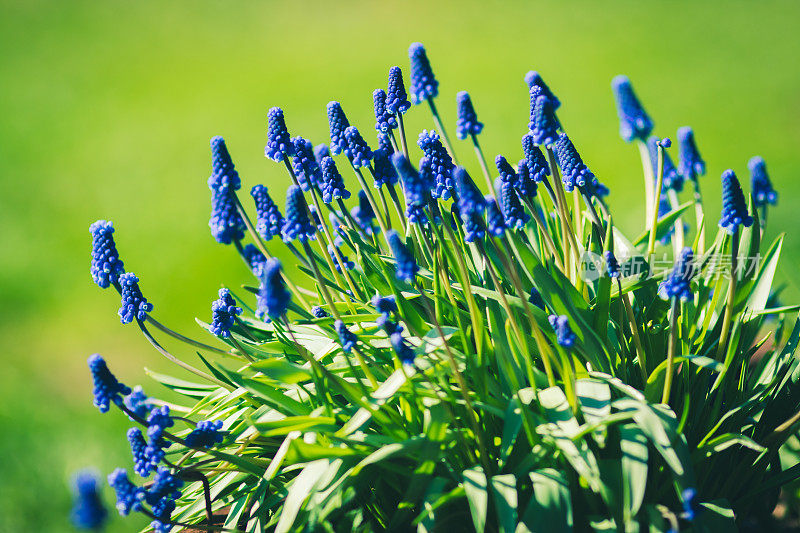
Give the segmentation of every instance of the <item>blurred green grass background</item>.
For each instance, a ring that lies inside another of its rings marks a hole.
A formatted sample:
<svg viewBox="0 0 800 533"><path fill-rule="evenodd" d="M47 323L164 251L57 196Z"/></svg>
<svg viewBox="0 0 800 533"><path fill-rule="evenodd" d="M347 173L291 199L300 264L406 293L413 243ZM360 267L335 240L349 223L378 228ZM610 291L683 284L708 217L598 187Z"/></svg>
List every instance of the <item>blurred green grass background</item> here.
<svg viewBox="0 0 800 533"><path fill-rule="evenodd" d="M164 392L142 372L144 367L173 372L132 326L122 327L116 318L117 296L92 285L89 275L89 224L97 218L113 219L126 269L136 272L158 318L179 330L202 336L192 317L209 318L209 305L221 283L236 286L249 278L233 249L215 244L208 231L209 194L205 182L210 170L209 137L224 134L247 190L263 182L281 199L288 181L282 166L263 159L266 110L275 105L283 106L291 133L327 141L325 103L340 100L351 121L372 137L372 90L384 85L388 67L397 64L407 70L407 45L424 41L440 83L439 111L453 125L456 91L469 89L486 129L480 140L488 157L501 152L516 162L528 118L528 97L522 78L529 69L539 70L564 104L559 114L587 163L611 189L616 222L633 234L641 226L642 212L639 152L620 141L609 83L614 74L627 73L656 123L657 135L674 137L677 126L692 125L709 168L703 189L716 213L720 171L731 166L745 178L748 157L762 154L781 197L779 207L771 211L769 234L795 228L800 166L800 71L798 67L800 3L792 1L662 2L619 1L525 2L227 2L206 0L163 2L1 0L0 13L0 339L4 362L0 374L0 531L70 531L68 478L75 469L92 464L105 474L120 464L131 468L124 432L130 423L116 411L101 416L92 405L86 356L100 351L120 378L155 395ZM794 274L800 254L800 235L789 235L780 278L789 285L787 297L800 298ZM407 114L411 136L432 123L422 107ZM144 521L113 517L111 531L132 531ZM470 148L463 143L456 146L463 160L478 173ZM177 354L192 357L191 351L173 345Z"/></svg>

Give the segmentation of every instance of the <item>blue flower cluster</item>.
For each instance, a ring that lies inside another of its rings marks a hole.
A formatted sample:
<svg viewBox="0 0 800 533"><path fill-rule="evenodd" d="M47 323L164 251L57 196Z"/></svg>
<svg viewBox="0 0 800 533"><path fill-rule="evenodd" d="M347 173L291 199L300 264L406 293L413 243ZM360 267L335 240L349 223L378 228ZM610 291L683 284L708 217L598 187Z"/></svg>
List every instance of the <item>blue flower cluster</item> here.
<svg viewBox="0 0 800 533"><path fill-rule="evenodd" d="M594 175L584 163L572 142L565 133L561 133L558 139L554 146L558 161L558 164L562 172L562 180L564 184L564 188L567 192L571 192L575 187L591 190L595 185L597 180Z"/></svg>
<svg viewBox="0 0 800 533"><path fill-rule="evenodd" d="M112 222L103 220L98 220L89 227L92 237L92 246L90 272L93 280L100 288L107 288L112 284L117 285L120 276L124 273L123 263L120 259L113 236L114 230Z"/></svg>
<svg viewBox="0 0 800 533"><path fill-rule="evenodd" d="M307 205L302 190L297 186L293 185L288 188L287 193L286 214L281 232L283 240L286 242L297 240L304 242L309 239L316 239L316 225L311 221L310 212Z"/></svg>
<svg viewBox="0 0 800 533"><path fill-rule="evenodd" d="M706 169L705 163L701 157L695 141L694 133L691 127L682 127L678 130L679 152L679 173L686 179L696 182L699 176L705 175Z"/></svg>
<svg viewBox="0 0 800 533"><path fill-rule="evenodd" d="M211 333L219 337L226 338L230 336L230 328L235 324L235 317L242 313L242 308L237 306L236 302L227 288L221 288L218 293L219 298L212 303L212 322L210 326Z"/></svg>
<svg viewBox="0 0 800 533"><path fill-rule="evenodd" d="M260 318L268 317L273 320L278 318L285 314L291 299L291 294L286 287L286 284L281 274L281 263L276 259L269 259L266 263L262 272L261 281L257 298L257 310L256 314Z"/></svg>
<svg viewBox="0 0 800 533"><path fill-rule="evenodd" d="M350 198L351 194L346 188L342 177L332 157L325 156L321 162L322 172L321 191L322 199L324 203L328 204L337 199L346 199Z"/></svg>
<svg viewBox="0 0 800 533"><path fill-rule="evenodd" d="M409 47L411 92L411 99L414 104L419 104L431 98L435 98L438 94L438 82L435 78L424 46L420 43L414 43Z"/></svg>
<svg viewBox="0 0 800 533"><path fill-rule="evenodd" d="M620 135L626 142L630 142L636 139L643 141L649 136L653 128L653 122L647 114L634 92L629 79L623 75L619 75L612 80L612 87L617 107L617 111L620 119Z"/></svg>
<svg viewBox="0 0 800 533"><path fill-rule="evenodd" d="M350 160L355 168L369 167L373 156L372 151L355 126L350 126L345 129L344 135L347 143Z"/></svg>
<svg viewBox="0 0 800 533"><path fill-rule="evenodd" d="M733 171L729 169L722 173L722 214L718 225L732 235L737 233L740 226L748 227L752 225L753 219L749 214L742 190L737 177Z"/></svg>
<svg viewBox="0 0 800 533"><path fill-rule="evenodd" d="M386 101L386 107L388 112L394 115L404 114L411 106L406 92L400 67L394 66L390 68L388 79Z"/></svg>
<svg viewBox="0 0 800 533"><path fill-rule="evenodd" d="M131 323L133 320L142 321L146 318L147 314L153 310L153 305L146 300L141 291L138 284L139 280L135 274L131 273L125 273L120 276L119 281L121 288L121 306L118 313L123 324Z"/></svg>
<svg viewBox="0 0 800 533"><path fill-rule="evenodd" d="M336 320L334 326L340 342L345 353L350 353L357 343L357 336L349 330L342 320Z"/></svg>
<svg viewBox="0 0 800 533"><path fill-rule="evenodd" d="M385 185L393 186L398 182L399 178L396 170L389 159L392 152L391 148L379 148L373 152L373 167L374 185L377 190Z"/></svg>
<svg viewBox="0 0 800 533"><path fill-rule="evenodd" d="M376 120L375 129L380 132L387 133L392 130L397 128L398 126L394 113L390 112L387 107L387 92L380 88L373 91L373 103L375 118Z"/></svg>
<svg viewBox="0 0 800 533"><path fill-rule="evenodd" d="M507 228L512 229L521 229L530 220L530 216L526 211L519 198L512 182L503 182L500 199L500 206L504 216Z"/></svg>
<svg viewBox="0 0 800 533"><path fill-rule="evenodd" d="M224 140L219 135L211 139L212 159L212 174L208 180L208 185L212 193L212 209L209 224L212 235L218 243L227 244L240 240L244 235L245 225L237 207L236 191L240 188L241 184L238 174L234 169L232 161Z"/></svg>
<svg viewBox="0 0 800 533"><path fill-rule="evenodd" d="M92 376L93 384L94 405L103 413L108 411L112 402L118 405L122 405L123 401L122 397L131 393L131 389L118 381L114 375L110 372L104 359L98 354L93 354L88 359L88 365Z"/></svg>
<svg viewBox="0 0 800 533"><path fill-rule="evenodd" d="M487 222L487 229L490 235L497 237L502 237L504 234L507 227L505 218L502 213L495 198L492 196L486 196Z"/></svg>
<svg viewBox="0 0 800 533"><path fill-rule="evenodd" d="M286 158L294 155L294 145L291 140L285 121L283 110L278 107L273 107L268 112L268 124L267 143L265 147L265 156L273 160L279 162Z"/></svg>
<svg viewBox="0 0 800 533"><path fill-rule="evenodd" d="M548 319L556 334L556 340L559 345L566 348L571 348L574 344L577 338L570 326L568 318L566 315L550 315Z"/></svg>
<svg viewBox="0 0 800 533"><path fill-rule="evenodd" d="M525 76L525 81L531 91L536 87L537 96L540 94L546 96L551 101L553 109L558 109L561 104L559 100L550 89L544 81L539 73L535 71L529 71Z"/></svg>
<svg viewBox="0 0 800 533"><path fill-rule="evenodd" d="M350 125L350 124L339 102L333 100L327 104L327 112L331 142L330 149L334 156L344 152L349 158L348 145L345 135L345 131Z"/></svg>
<svg viewBox="0 0 800 533"><path fill-rule="evenodd" d="M184 439L188 446L196 448L207 448L223 442L224 436L221 430L223 422L218 420L216 421L204 420L198 422L196 426Z"/></svg>
<svg viewBox="0 0 800 533"><path fill-rule="evenodd" d="M292 142L294 149L294 154L292 158L292 167L299 184L304 191L309 191L314 186L318 184L321 178L321 171L314 152L313 144L308 140L300 136L292 138Z"/></svg>
<svg viewBox="0 0 800 533"><path fill-rule="evenodd" d="M535 146L542 145L546 147L552 146L558 139L558 130L560 126L555 114L552 100L543 94L539 94L534 98L532 97L529 127ZM536 90L532 88L531 92L532 96Z"/></svg>
<svg viewBox="0 0 800 533"><path fill-rule="evenodd" d="M692 292L690 287L691 281L696 272L697 268L694 262L693 250L686 246L681 252L679 257L670 275L663 281L659 285L659 295L664 299L677 298L681 300L688 300L692 299Z"/></svg>
<svg viewBox="0 0 800 533"><path fill-rule="evenodd" d="M453 178L453 173L455 166L452 159L443 145L438 134L434 131L423 130L419 135L417 143L420 149L422 150L429 162L435 184L435 189L432 193L433 197L448 200L455 185Z"/></svg>
<svg viewBox="0 0 800 533"><path fill-rule="evenodd" d="M606 269L606 273L609 278L615 279L620 277L620 269L619 264L617 260L612 251L608 250L604 254L605 263Z"/></svg>
<svg viewBox="0 0 800 533"><path fill-rule="evenodd" d="M365 191L359 189L358 194L359 203L351 209L351 214L355 220L359 223L361 229L368 235L373 233L374 231L373 221L375 220L376 216Z"/></svg>
<svg viewBox="0 0 800 533"><path fill-rule="evenodd" d="M89 470L85 470L77 473L73 481L73 484L75 496L74 503L70 516L72 522L75 527L82 529L99 531L107 521L108 513L101 499L97 484L97 478L95 474Z"/></svg>
<svg viewBox="0 0 800 533"><path fill-rule="evenodd" d="M387 240L396 261L396 276L399 281L413 282L419 268L413 255L406 246L397 232L390 229L387 233Z"/></svg>
<svg viewBox="0 0 800 533"><path fill-rule="evenodd" d="M529 132L522 137L522 145L526 163L527 163L529 175L534 182L539 183L545 180L550 174L550 170L547 161L539 147L537 146L533 135Z"/></svg>
<svg viewBox="0 0 800 533"><path fill-rule="evenodd" d="M276 236L280 236L281 229L284 223L284 219L277 205L268 193L268 189L263 185L256 185L251 190L251 195L254 199L255 203L257 217L256 226L256 230L263 239L268 241Z"/></svg>
<svg viewBox="0 0 800 533"><path fill-rule="evenodd" d="M390 341L393 349L402 363L406 365L410 365L414 363L415 357L414 349L407 343L400 332L395 332L390 335Z"/></svg>
<svg viewBox="0 0 800 533"><path fill-rule="evenodd" d="M479 135L484 127L483 123L479 122L471 99L469 95L466 91L462 91L457 94L457 134L458 138L463 140L473 135Z"/></svg>
<svg viewBox="0 0 800 533"><path fill-rule="evenodd" d="M777 192L774 190L766 170L766 165L762 157L756 156L749 160L748 165L751 175L751 186L754 205L758 207L762 207L768 204L775 204L777 201Z"/></svg>

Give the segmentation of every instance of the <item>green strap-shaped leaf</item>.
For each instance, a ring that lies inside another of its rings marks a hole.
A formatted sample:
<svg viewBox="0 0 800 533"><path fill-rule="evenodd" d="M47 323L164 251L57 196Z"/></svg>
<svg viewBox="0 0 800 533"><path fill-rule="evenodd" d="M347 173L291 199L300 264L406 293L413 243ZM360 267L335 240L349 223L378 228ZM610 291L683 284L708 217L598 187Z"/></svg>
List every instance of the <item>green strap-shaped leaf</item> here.
<svg viewBox="0 0 800 533"><path fill-rule="evenodd" d="M475 467L463 472L463 483L475 529L479 533L484 531L485 527L488 510L488 501L487 482L485 474L482 467Z"/></svg>
<svg viewBox="0 0 800 533"><path fill-rule="evenodd" d="M514 533L517 525L517 505L518 507L516 484L516 477L512 474L495 475L491 479L491 490L496 511L500 533Z"/></svg>
<svg viewBox="0 0 800 533"><path fill-rule="evenodd" d="M529 473L533 488L533 494L524 512L523 521L529 530L533 532L568 533L572 531L573 521L573 515L569 489L569 485L564 474L554 469L548 468Z"/></svg>

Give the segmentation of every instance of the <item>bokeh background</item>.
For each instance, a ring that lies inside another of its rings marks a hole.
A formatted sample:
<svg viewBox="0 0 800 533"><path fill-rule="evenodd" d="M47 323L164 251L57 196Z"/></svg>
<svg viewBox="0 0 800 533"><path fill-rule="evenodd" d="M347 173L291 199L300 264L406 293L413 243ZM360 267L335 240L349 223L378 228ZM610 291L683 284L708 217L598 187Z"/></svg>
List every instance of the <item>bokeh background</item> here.
<svg viewBox="0 0 800 533"><path fill-rule="evenodd" d="M263 158L267 108L283 106L291 133L327 141L325 103L336 98L365 136L373 131L371 91L385 84L388 67L397 64L407 70L407 45L424 41L440 83L439 107L454 134L455 93L468 88L486 128L481 140L489 158L500 152L516 162L528 118L528 98L522 75L537 69L564 103L559 114L587 163L609 187L618 225L637 234L643 217L641 169L637 150L621 141L609 83L614 74L627 73L655 121L657 135L674 137L677 126L692 125L710 171L703 184L713 214L719 205L719 173L730 166L747 179L746 161L753 155L763 155L780 196L780 205L771 211L768 233L789 230L781 274L787 300L800 298L796 276L800 245L796 229L800 170L800 3L794 1L646 2L637 1L503 2L231 2L203 0L164 2L1 0L0 5L0 461L0 531L70 531L68 479L75 469L92 465L105 475L118 465L131 468L125 432L130 423L116 411L101 416L92 405L86 357L100 351L122 380L157 395L164 391L144 375L143 367L173 372L132 326L121 326L117 318L118 296L93 286L89 273L89 224L97 218L113 219L126 268L137 273L159 319L179 330L203 337L193 317L207 318L219 284L239 285L250 276L232 248L216 244L208 231L210 159L208 141L215 133L224 135L247 189L262 182L280 199L288 183L284 168ZM406 117L411 136L432 125L426 108L413 109ZM111 531L132 531L144 521L114 517ZM469 144L456 147L466 165L478 172ZM170 344L177 354L192 358L192 352Z"/></svg>

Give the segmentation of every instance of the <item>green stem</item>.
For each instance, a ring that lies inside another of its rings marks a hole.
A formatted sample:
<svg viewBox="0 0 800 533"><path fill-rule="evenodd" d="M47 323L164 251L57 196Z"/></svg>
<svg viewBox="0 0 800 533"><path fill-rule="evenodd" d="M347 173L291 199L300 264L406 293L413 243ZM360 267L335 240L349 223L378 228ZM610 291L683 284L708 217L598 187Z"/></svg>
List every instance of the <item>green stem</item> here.
<svg viewBox="0 0 800 533"><path fill-rule="evenodd" d="M735 302L735 297L737 281L737 270L739 239L739 234L738 230L732 235L731 252L731 277L728 289L726 305L717 353L717 361L724 361L727 350L728 338L730 331Z"/></svg>
<svg viewBox="0 0 800 533"><path fill-rule="evenodd" d="M429 97L427 100L432 114L435 125L441 135L441 138L446 149L456 165L459 165L458 160L453 149L443 124L436 108L433 98Z"/></svg>
<svg viewBox="0 0 800 533"><path fill-rule="evenodd" d="M477 136L473 133L471 136L472 141L477 157L483 173L485 177L488 188L488 192L494 196L495 194L493 183L491 178L489 169L482 150L478 141Z"/></svg>
<svg viewBox="0 0 800 533"><path fill-rule="evenodd" d="M677 320L680 313L680 300L676 297L672 297L669 324L670 329L666 371L662 397L662 403L668 405L673 381L674 371L674 360L679 336Z"/></svg>
<svg viewBox="0 0 800 533"><path fill-rule="evenodd" d="M647 250L645 257L649 262L655 248L656 234L658 219L659 204L663 183L664 157L663 147L659 144L658 147L658 173L656 181L650 221L650 231Z"/></svg>

